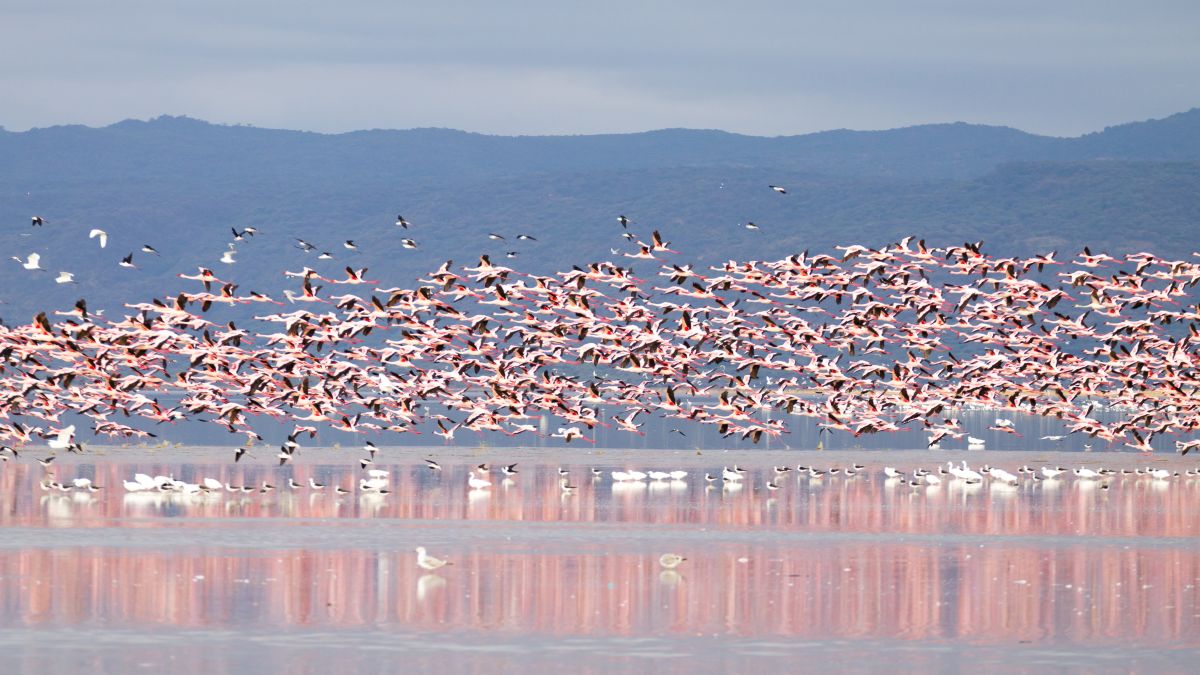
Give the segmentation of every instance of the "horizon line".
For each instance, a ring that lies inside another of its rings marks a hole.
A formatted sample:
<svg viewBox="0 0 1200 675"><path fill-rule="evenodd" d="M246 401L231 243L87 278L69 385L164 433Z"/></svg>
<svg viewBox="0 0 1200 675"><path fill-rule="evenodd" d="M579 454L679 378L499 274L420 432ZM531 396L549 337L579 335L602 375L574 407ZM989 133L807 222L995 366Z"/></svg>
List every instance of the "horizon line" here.
<svg viewBox="0 0 1200 675"><path fill-rule="evenodd" d="M735 132L717 128L667 127L637 131L566 134L496 134L446 127L429 126L402 128L377 127L334 132L278 127L269 127L246 123L216 122L184 114L174 115L165 113L149 118L127 118L101 126L92 126L81 123L58 124L15 131L0 125L0 133L21 134L65 128L83 128L91 130L102 130L133 123L140 124L150 124L165 120L174 121L179 120L195 122L214 127L247 128L265 131L277 131L325 136L341 136L354 134L378 132L405 132L428 131L450 132L494 138L572 138L639 135L675 131L698 132L712 132L749 138L772 139L782 139L836 133L860 133L864 134L881 133L931 127L966 126L1013 131L1033 137L1060 139L1075 139L1130 125L1157 122L1184 115L1200 112L1200 107L1194 107L1161 117L1127 121L1073 136L1060 136L1030 132L1011 126L968 122L963 120L943 122L933 122L878 129L863 129L835 128L792 134L760 135Z"/></svg>

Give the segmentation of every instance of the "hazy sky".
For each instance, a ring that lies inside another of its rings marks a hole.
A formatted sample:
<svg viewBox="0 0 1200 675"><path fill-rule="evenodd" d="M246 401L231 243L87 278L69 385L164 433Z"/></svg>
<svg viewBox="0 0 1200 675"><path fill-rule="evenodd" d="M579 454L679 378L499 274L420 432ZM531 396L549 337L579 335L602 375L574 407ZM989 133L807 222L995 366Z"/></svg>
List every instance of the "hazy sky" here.
<svg viewBox="0 0 1200 675"><path fill-rule="evenodd" d="M211 121L330 132L370 128L450 127L498 134L560 134L634 131L668 127L717 128L759 135L793 134L833 128L881 129L926 122L961 121L1007 125L1042 134L1075 135L1125 121L1164 116L1200 105L1200 4L1197 0L1120 2L1081 0L758 2L619 2L457 0L324 2L227 0L3 0L0 11L0 124L11 130L68 123L102 125L123 119L185 114Z"/></svg>

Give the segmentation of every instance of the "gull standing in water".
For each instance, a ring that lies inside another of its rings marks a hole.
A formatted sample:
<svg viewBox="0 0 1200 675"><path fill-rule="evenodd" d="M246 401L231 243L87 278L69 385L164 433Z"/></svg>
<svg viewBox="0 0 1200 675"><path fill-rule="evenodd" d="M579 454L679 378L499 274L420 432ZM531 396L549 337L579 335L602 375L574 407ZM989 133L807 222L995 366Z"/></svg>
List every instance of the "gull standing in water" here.
<svg viewBox="0 0 1200 675"><path fill-rule="evenodd" d="M659 564L665 569L671 570L677 567L682 562L686 560L686 558L677 554L671 553L665 553L659 557Z"/></svg>
<svg viewBox="0 0 1200 675"><path fill-rule="evenodd" d="M438 569L451 563L441 559L428 555L424 546L419 546L415 548L417 555L417 565L423 569L431 571Z"/></svg>
<svg viewBox="0 0 1200 675"><path fill-rule="evenodd" d="M491 482L477 477L476 476L473 469L468 476L468 483L472 490L480 490L492 486Z"/></svg>

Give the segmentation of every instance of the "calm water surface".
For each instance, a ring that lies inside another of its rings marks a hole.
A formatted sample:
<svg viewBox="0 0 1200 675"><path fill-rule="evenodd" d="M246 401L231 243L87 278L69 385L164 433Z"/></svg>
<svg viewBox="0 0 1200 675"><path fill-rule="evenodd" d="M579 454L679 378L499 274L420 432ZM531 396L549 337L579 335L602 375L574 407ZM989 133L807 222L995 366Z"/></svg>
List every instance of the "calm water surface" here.
<svg viewBox="0 0 1200 675"><path fill-rule="evenodd" d="M973 463L1143 466L1151 459L1123 454L976 453L686 452L443 449L435 453L445 468L430 472L419 460L429 449L381 452L375 467L392 471L390 495L330 494L335 484L350 488L360 476L356 451L306 451L298 464L280 469L268 464L272 451L234 466L225 450L127 450L59 459L52 473L60 482L86 475L106 488L94 494L42 491L43 468L26 458L0 467L0 644L15 671L181 672L397 672L408 669L711 672L768 667L782 671L873 670L1148 670L1192 672L1200 643L1200 480L1183 476L1163 482L1134 476L1108 480L913 488L881 476L883 462L905 468L964 458ZM273 482L278 491L197 496L129 494L120 486L137 472L170 474L189 482L211 477L236 486ZM869 465L859 476L815 479L788 474L768 491L773 464L846 466L857 460ZM516 478L476 492L467 487L467 468L482 462L519 462ZM629 486L612 483L609 469L688 469L685 481ZM750 469L741 490L708 486L702 474L736 462ZM453 564L432 573L416 567L413 548L421 544ZM288 477L327 483L323 493L285 488ZM1154 457L1153 465L1182 471L1196 464L1186 458ZM656 560L665 551L687 556L675 571L663 571ZM568 468L577 494L561 494L558 467Z"/></svg>

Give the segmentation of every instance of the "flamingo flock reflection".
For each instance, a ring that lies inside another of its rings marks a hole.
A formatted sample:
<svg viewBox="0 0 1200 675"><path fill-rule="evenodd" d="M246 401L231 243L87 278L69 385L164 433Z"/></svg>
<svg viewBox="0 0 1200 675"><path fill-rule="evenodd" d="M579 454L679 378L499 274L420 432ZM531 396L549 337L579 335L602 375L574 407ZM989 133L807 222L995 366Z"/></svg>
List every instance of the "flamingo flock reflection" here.
<svg viewBox="0 0 1200 675"><path fill-rule="evenodd" d="M0 547L0 621L63 627L100 620L113 627L169 624L178 627L401 627L417 630L525 631L563 636L697 634L920 640L962 638L987 643L1050 639L1099 644L1116 636L1148 643L1194 648L1200 644L1200 554L1194 545L1200 526L1192 515L1200 485L1183 481L1167 491L1153 488L1154 479L1117 473L1112 491L1095 490L1094 481L1064 481L1057 489L995 490L951 480L915 491L871 470L804 489L727 491L693 486L689 492L615 489L610 480L580 481L576 497L562 499L554 465L530 466L508 490L496 485L484 502L469 502L466 483L430 474L419 466L393 467L393 492L386 499L279 493L181 501L157 500L112 491L74 496L28 490L38 475L19 466L0 477L0 525L45 527L66 537ZM251 483L271 467L177 466L182 475L227 470L221 479ZM296 465L298 480L320 475L328 484L350 475L343 466ZM773 467L747 467L746 482L765 483ZM99 465L97 480L112 481L130 468ZM437 551L437 559L413 554L417 545ZM104 536L113 527L125 528L120 542ZM659 548L669 530L670 555ZM582 476L586 465L567 467Z"/></svg>

